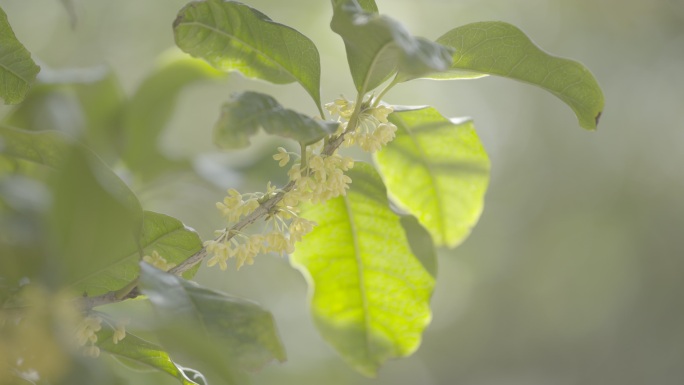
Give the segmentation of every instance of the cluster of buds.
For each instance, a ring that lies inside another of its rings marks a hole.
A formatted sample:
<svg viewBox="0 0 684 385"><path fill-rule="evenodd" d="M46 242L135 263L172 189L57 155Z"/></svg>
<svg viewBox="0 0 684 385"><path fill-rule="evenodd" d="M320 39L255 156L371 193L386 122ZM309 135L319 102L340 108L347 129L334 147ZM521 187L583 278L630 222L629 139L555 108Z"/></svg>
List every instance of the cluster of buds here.
<svg viewBox="0 0 684 385"><path fill-rule="evenodd" d="M337 115L340 123L336 135L345 134L344 146L350 146L357 145L367 152L375 152L394 139L397 127L388 121L388 115L393 112L393 107L381 105L375 106L371 106L369 102L362 103L357 125L352 130L348 130L349 119L355 107L355 102L341 98L325 105L326 109L333 115Z"/></svg>
<svg viewBox="0 0 684 385"><path fill-rule="evenodd" d="M143 261L163 271L168 271L177 265L174 263L170 263L155 250L154 249L151 255L146 255L143 257Z"/></svg>
<svg viewBox="0 0 684 385"><path fill-rule="evenodd" d="M264 253L288 254L294 252L294 244L302 239L304 235L313 229L314 223L303 218L298 217L296 207L287 205L281 201L269 214L264 233L250 235L239 232L232 233L227 230L218 230L217 239L204 242L207 252L213 256L208 260L208 266L218 265L222 270L226 270L228 259L234 258L238 269L246 264L252 265L257 254ZM228 190L228 194L222 202L217 203L217 207L224 217L230 222L237 222L257 209L262 201L271 197L279 191L269 182L264 193L241 194L235 189Z"/></svg>
<svg viewBox="0 0 684 385"><path fill-rule="evenodd" d="M103 319L96 315L91 314L82 319L76 330L75 336L77 344L81 346L84 354L91 357L97 357L100 355L100 351L99 347L95 345L98 341L98 337L97 333L102 329L102 325ZM122 321L117 323L114 327L114 331L112 335L112 340L114 344L117 344L126 337L126 322Z"/></svg>

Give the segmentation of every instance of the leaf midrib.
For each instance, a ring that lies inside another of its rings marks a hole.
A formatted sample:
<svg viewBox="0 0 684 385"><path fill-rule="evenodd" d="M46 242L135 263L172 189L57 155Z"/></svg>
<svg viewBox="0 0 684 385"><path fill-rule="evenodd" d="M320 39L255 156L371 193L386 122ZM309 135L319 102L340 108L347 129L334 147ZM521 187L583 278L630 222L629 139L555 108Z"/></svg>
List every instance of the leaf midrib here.
<svg viewBox="0 0 684 385"><path fill-rule="evenodd" d="M29 84L29 80L24 78L14 71L5 65L0 63L0 67L14 77L20 80L25 84Z"/></svg>
<svg viewBox="0 0 684 385"><path fill-rule="evenodd" d="M354 254L357 266L357 278L359 282L359 291L363 310L364 324L364 343L369 359L372 359L372 350L370 344L370 338L369 334L371 329L369 313L369 308L365 291L365 282L363 270L363 262L360 253L359 241L353 213L351 209L351 204L347 195L343 196L345 209L348 219L350 231L354 246Z"/></svg>
<svg viewBox="0 0 684 385"><path fill-rule="evenodd" d="M226 37L229 39L233 39L252 50L258 53L263 57L283 71L290 75L295 81L301 82L295 74L271 57L247 42L246 41L219 29L203 23L196 21L190 22L182 22L178 24L176 28L183 26L197 26L202 27Z"/></svg>

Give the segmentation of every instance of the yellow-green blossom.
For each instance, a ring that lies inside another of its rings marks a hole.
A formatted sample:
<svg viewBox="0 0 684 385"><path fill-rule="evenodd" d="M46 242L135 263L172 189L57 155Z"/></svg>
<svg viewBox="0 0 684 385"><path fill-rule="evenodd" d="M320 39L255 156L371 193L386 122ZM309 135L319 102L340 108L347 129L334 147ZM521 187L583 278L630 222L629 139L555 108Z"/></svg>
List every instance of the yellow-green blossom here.
<svg viewBox="0 0 684 385"><path fill-rule="evenodd" d="M282 147L278 147L278 153L274 155L273 154L273 159L279 161L279 167L283 167L289 162L290 158L289 153Z"/></svg>
<svg viewBox="0 0 684 385"><path fill-rule="evenodd" d="M159 253L154 249L150 256L147 255L143 257L143 261L144 261L155 267L160 270L167 271L171 269L177 265L174 263L169 263L166 259L159 255Z"/></svg>

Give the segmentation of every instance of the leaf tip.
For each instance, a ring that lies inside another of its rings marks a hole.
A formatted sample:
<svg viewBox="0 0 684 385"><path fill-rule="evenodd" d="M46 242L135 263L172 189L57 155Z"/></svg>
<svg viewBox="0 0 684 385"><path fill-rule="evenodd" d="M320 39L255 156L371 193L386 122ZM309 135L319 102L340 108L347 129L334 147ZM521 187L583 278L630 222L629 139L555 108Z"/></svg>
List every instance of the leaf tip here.
<svg viewBox="0 0 684 385"><path fill-rule="evenodd" d="M599 111L595 118L595 130L598 126L598 125L600 118L602 114L602 111Z"/></svg>

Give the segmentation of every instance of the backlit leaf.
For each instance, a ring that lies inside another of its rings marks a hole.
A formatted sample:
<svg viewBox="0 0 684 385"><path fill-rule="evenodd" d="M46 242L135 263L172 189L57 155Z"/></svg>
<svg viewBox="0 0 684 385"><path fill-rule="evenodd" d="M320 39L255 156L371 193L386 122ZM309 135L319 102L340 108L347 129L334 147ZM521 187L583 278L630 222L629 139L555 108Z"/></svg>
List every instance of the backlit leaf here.
<svg viewBox="0 0 684 385"><path fill-rule="evenodd" d="M148 211L144 211L143 226L139 241L140 250L143 254L150 256L154 250L169 263L178 264L198 251L202 248L202 242L196 232L184 226L182 222L170 216ZM79 292L85 292L91 296L98 295L124 287L139 275L139 263L141 256L137 247L122 252L117 258L111 258L111 264L91 273L78 281L72 283ZM182 274L186 278L192 278L200 265Z"/></svg>
<svg viewBox="0 0 684 385"><path fill-rule="evenodd" d="M376 154L375 158L392 200L415 217L431 234L436 244L454 247L464 240L479 218L483 208L483 201L489 177L489 160L470 120L450 120L443 117L432 107L402 110L398 108L388 119L398 127L396 138Z"/></svg>
<svg viewBox="0 0 684 385"><path fill-rule="evenodd" d="M340 123L317 120L305 115L283 107L272 96L250 91L235 95L231 101L226 103L222 106L221 115L214 128L214 140L216 144L225 149L236 149L248 146L250 137L257 133L261 126L267 133L293 139L302 144L310 144L318 141L334 132Z"/></svg>
<svg viewBox="0 0 684 385"><path fill-rule="evenodd" d="M177 44L183 51L206 60L217 68L228 71L238 71L248 77L264 80L277 84L299 82L310 95L320 109L320 60L318 51L313 42L299 32L287 26L275 22L259 11L241 3L231 1L211 0L204 0L189 3L179 13L173 25Z"/></svg>
<svg viewBox="0 0 684 385"><path fill-rule="evenodd" d="M190 380L176 364L171 359L167 353L159 346L144 340L130 333L126 333L125 338L114 344L112 338L115 330L109 325L103 324L101 329L97 334L98 337L97 346L101 349L115 356L129 360L135 363L142 364L166 373L176 378L184 385L195 385L196 383Z"/></svg>
<svg viewBox="0 0 684 385"><path fill-rule="evenodd" d="M254 303L202 287L194 283L164 272L142 262L141 267L140 289L149 299L158 315L160 337L163 345L173 354L181 352L199 363L193 366L205 373L204 367L210 372L219 373L226 382L233 383L238 382L242 370L256 370L272 360L285 361L285 352L276 330L272 315Z"/></svg>
<svg viewBox="0 0 684 385"><path fill-rule="evenodd" d="M333 3L334 9L331 24L332 30L341 36L345 44L349 66L357 91L364 93L377 87L392 75L398 71L415 77L448 69L451 58L451 53L449 49L426 39L410 35L403 25L389 17L366 11L354 0L341 0Z"/></svg>
<svg viewBox="0 0 684 385"><path fill-rule="evenodd" d="M464 71L471 73L502 76L538 86L552 93L570 106L577 116L580 126L587 129L596 129L604 104L603 94L597 82L589 70L578 62L549 55L536 46L521 30L514 26L503 22L478 22L455 28L438 38L436 42L456 49L450 71L427 78L445 79L462 77Z"/></svg>
<svg viewBox="0 0 684 385"><path fill-rule="evenodd" d="M31 54L26 49L17 39L9 23L6 13L0 7L0 98L4 99L5 104L15 104L21 102L25 96L40 69L31 58Z"/></svg>
<svg viewBox="0 0 684 385"><path fill-rule="evenodd" d="M434 284L433 278L411 252L398 216L389 209L385 189L379 176L370 165L358 162L348 174L352 180L351 188L346 195L328 201L321 205L309 206L303 210L301 215L319 224L299 243L292 257L292 263L308 278L311 295L311 309L317 327L325 340L330 343L353 368L366 375L373 376L386 360L410 355L420 344L421 334L431 319L429 301Z"/></svg>

